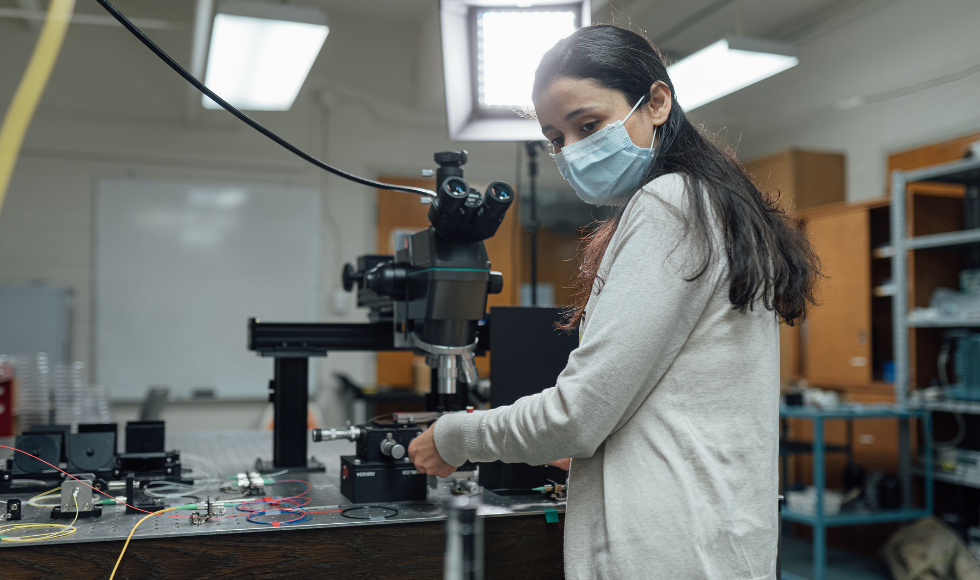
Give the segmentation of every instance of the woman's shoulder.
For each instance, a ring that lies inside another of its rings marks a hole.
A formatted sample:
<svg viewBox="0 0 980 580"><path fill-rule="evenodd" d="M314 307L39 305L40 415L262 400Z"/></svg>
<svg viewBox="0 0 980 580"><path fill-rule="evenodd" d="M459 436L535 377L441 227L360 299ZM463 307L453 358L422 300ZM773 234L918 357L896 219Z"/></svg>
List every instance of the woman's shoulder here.
<svg viewBox="0 0 980 580"><path fill-rule="evenodd" d="M640 188L630 201L623 215L624 220L636 219L651 212L662 214L669 219L674 218L683 218L687 204L687 182L681 174L671 173L656 178Z"/></svg>
<svg viewBox="0 0 980 580"><path fill-rule="evenodd" d="M655 201L681 210L686 205L689 184L687 179L679 173L670 173L659 177L649 182L640 189L635 197L641 202L647 204Z"/></svg>

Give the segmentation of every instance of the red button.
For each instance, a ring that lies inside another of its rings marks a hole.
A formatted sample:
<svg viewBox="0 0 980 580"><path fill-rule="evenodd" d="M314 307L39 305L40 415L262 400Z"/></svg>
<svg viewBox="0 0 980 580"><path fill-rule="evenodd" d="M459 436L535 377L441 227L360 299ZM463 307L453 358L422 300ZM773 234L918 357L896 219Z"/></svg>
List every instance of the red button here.
<svg viewBox="0 0 980 580"><path fill-rule="evenodd" d="M466 412L469 413L475 412L474 411L474 407L472 406L467 406L466 408Z"/></svg>

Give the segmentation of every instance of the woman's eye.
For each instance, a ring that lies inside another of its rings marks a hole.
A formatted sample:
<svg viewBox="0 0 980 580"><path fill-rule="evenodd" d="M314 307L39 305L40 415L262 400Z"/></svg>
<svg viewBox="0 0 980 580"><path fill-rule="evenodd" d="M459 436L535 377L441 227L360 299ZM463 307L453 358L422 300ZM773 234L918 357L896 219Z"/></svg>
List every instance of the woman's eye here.
<svg viewBox="0 0 980 580"><path fill-rule="evenodd" d="M593 131L596 127L598 123L598 121L593 121L582 126L581 130L584 132L589 132Z"/></svg>
<svg viewBox="0 0 980 580"><path fill-rule="evenodd" d="M551 144L555 147L560 149L563 145L564 140L563 137L558 137L556 138L551 140Z"/></svg>

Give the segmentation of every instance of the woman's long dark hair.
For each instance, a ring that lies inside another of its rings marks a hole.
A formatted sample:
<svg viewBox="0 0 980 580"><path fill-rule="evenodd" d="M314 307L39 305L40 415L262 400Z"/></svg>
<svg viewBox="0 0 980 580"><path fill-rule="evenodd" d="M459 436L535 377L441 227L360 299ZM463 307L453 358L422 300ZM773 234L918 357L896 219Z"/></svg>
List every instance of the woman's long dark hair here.
<svg viewBox="0 0 980 580"><path fill-rule="evenodd" d="M544 55L535 75L533 93L535 98L557 78L590 79L607 88L619 90L631 104L650 93L652 85L661 81L671 90L671 112L659 131L659 142L654 160L647 168L641 183L645 184L661 175L679 173L686 182L691 213L687 218L703 252L702 260L687 280L696 280L708 271L716 251L710 232L709 205L722 228L730 277L729 298L735 309L744 312L761 299L766 309L775 311L786 324L793 325L805 318L807 308L815 303L814 288L819 272L819 261L806 236L790 216L750 181L733 155L722 151L689 121L681 108L659 51L652 43L640 35L617 26L600 25L582 28L560 41ZM625 203L613 217L603 221L585 238L581 253L582 263L576 284L579 293L563 327L571 330L579 324L593 287L601 290L600 262L626 208Z"/></svg>

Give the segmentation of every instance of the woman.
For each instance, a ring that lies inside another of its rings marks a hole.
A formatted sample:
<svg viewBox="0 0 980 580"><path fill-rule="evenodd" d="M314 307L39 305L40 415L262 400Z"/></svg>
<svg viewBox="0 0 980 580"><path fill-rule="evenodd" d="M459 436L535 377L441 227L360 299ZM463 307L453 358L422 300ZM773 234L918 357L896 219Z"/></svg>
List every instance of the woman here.
<svg viewBox="0 0 980 580"><path fill-rule="evenodd" d="M466 460L544 463L572 457L565 534L566 578L763 579L774 578L777 540L777 471L779 363L778 318L792 324L804 318L819 266L810 245L781 209L752 185L735 160L715 147L684 117L658 49L641 36L610 25L580 28L546 53L536 72L533 97L542 132L553 145L559 169L583 201L620 206L616 214L591 233L584 246L581 279L586 292L571 314L567 327L580 327L581 341L553 388L486 413L446 415L410 445L409 455L420 471L445 477Z"/></svg>

